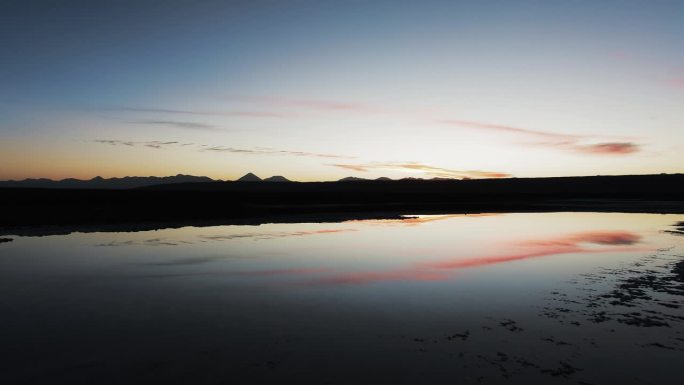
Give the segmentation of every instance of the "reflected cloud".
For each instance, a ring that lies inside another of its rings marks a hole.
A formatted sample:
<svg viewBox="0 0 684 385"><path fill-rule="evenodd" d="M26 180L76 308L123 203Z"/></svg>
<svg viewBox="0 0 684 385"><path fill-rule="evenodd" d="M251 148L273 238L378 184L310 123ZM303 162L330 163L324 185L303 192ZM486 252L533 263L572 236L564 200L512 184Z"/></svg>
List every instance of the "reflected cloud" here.
<svg viewBox="0 0 684 385"><path fill-rule="evenodd" d="M219 241L228 240L240 239L267 240L280 238L308 236L315 235L332 234L357 231L357 229L347 228L345 229L327 229L308 231L286 232L275 232L253 233L232 234L220 235L200 235L199 238L207 240Z"/></svg>
<svg viewBox="0 0 684 385"><path fill-rule="evenodd" d="M639 243L641 240L641 236L630 232L622 231L595 231L591 232L581 233L565 237L556 238L548 240L536 240L523 242L522 245L539 246L549 246L553 245L560 246L576 246L582 243L586 243L602 245L633 245Z"/></svg>
<svg viewBox="0 0 684 385"><path fill-rule="evenodd" d="M374 225L397 226L395 225L404 226L417 226L428 223L435 222L458 217L485 217L503 215L499 213L483 213L479 214L459 214L437 215L406 216L399 219L369 219L346 221L349 222L359 222Z"/></svg>
<svg viewBox="0 0 684 385"><path fill-rule="evenodd" d="M143 263L139 265L152 266L183 266L203 264L226 259L232 259L228 256L200 256L198 257L192 257L175 259L166 261L156 262Z"/></svg>
<svg viewBox="0 0 684 385"><path fill-rule="evenodd" d="M523 248L514 252L497 255L480 256L464 258L460 257L452 259L417 264L409 267L382 271L365 271L335 274L331 276L308 282L308 284L334 285L339 284L364 284L387 281L437 281L451 279L453 272L461 269L470 268L564 254L593 253L608 253L631 252L642 250L633 246L641 242L641 235L625 231L596 231L575 234L547 239L521 241L508 246L512 248ZM584 245L594 245L588 248Z"/></svg>
<svg viewBox="0 0 684 385"><path fill-rule="evenodd" d="M448 279L449 275L442 272L423 269L399 269L401 270L381 271L365 271L348 273L336 274L330 277L326 277L309 282L307 284L320 285L355 285L391 281L440 281Z"/></svg>
<svg viewBox="0 0 684 385"><path fill-rule="evenodd" d="M271 276L293 276L314 274L330 272L330 269L320 268L293 268L291 269L272 269L260 270L238 271L213 271L184 273L172 273L150 274L138 275L139 278L168 278L189 277L222 276L228 276L237 277L244 276L248 277Z"/></svg>
<svg viewBox="0 0 684 385"><path fill-rule="evenodd" d="M198 235L199 242L214 241L223 241L241 239L252 239L256 241L293 237L299 237L317 235L333 234L357 231L356 229L350 228L344 228L342 229L326 229L307 231L285 232L262 232L234 234L208 235ZM164 238L152 238L154 239L138 240L115 241L97 244L94 246L103 247L132 246L177 246L185 244L193 244L196 242L185 240L168 240Z"/></svg>
<svg viewBox="0 0 684 385"><path fill-rule="evenodd" d="M192 242L177 240L170 241L163 238L152 238L154 239L140 240L114 241L106 243L97 244L94 246L103 247L132 246L177 246L181 244L191 244Z"/></svg>

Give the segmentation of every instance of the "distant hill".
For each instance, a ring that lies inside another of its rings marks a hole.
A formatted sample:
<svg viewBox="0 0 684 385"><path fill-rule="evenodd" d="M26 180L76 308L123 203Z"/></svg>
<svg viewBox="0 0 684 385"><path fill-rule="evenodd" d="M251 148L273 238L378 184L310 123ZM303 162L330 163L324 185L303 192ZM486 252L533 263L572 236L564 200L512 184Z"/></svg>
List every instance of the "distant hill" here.
<svg viewBox="0 0 684 385"><path fill-rule="evenodd" d="M60 180L53 180L44 178L36 179L27 179L16 181L12 180L8 181L0 181L0 187L42 188L71 189L125 189L158 185L182 183L211 182L216 181L206 176L196 176L179 174L175 176L161 177L151 176L141 177L103 178L99 176L93 178L89 180L82 180L71 178Z"/></svg>
<svg viewBox="0 0 684 385"><path fill-rule="evenodd" d="M175 226L224 224L230 218L250 223L257 218L274 218L280 216L290 216L298 221L318 222L319 215L361 214L366 217L414 213L455 213L583 211L668 213L684 214L684 174L648 175L450 180L407 180L381 181L272 183L225 181L190 183L171 183L131 189L32 189L0 188L0 236L13 234L5 230L12 226L19 229L34 225L77 225L81 228L92 228L93 224L132 224L162 222Z"/></svg>
<svg viewBox="0 0 684 385"><path fill-rule="evenodd" d="M264 182L290 182L290 180L282 176L273 176L263 179Z"/></svg>
<svg viewBox="0 0 684 385"><path fill-rule="evenodd" d="M237 180L237 181L242 182L261 182L262 180L261 178L250 172L245 175Z"/></svg>
<svg viewBox="0 0 684 385"><path fill-rule="evenodd" d="M91 228L97 223L107 228L113 224L167 223L170 227L226 224L229 217L252 225L257 218L275 218L279 216L290 216L298 221L317 222L320 214L349 218L348 214L355 213L367 218L375 216L428 213L476 213L577 211L631 212L684 214L684 174L649 175L451 180L424 180L414 179L387 181L359 180L352 182L317 182L275 183L223 181L192 183L169 183L130 189L75 189L71 188L37 189L0 188L0 235L11 235L9 228L24 229L28 226L76 225L78 229Z"/></svg>
<svg viewBox="0 0 684 385"><path fill-rule="evenodd" d="M339 180L340 182L357 181L369 181L374 179L370 179L355 177L353 177L349 176L351 177L346 177ZM379 177L373 180L377 181L393 181L393 179L386 177Z"/></svg>
<svg viewBox="0 0 684 385"><path fill-rule="evenodd" d="M365 181L369 179L354 177L349 176L351 177L347 177L340 179L339 178L339 182L343 182L358 181Z"/></svg>

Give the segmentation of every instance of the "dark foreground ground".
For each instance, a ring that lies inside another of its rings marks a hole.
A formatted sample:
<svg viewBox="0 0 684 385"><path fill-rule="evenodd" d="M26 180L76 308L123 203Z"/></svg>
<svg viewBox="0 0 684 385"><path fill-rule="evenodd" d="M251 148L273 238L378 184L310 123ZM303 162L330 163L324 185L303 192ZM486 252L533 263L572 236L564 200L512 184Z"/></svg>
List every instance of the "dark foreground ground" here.
<svg viewBox="0 0 684 385"><path fill-rule="evenodd" d="M140 230L191 225L254 224L270 222L333 221L372 218L392 218L405 213L446 213L589 211L606 212L684 213L684 174L663 175L491 179L485 180L422 180L289 183L234 182L186 183L124 190L113 190L0 188L0 235L35 233L53 234L74 231Z"/></svg>

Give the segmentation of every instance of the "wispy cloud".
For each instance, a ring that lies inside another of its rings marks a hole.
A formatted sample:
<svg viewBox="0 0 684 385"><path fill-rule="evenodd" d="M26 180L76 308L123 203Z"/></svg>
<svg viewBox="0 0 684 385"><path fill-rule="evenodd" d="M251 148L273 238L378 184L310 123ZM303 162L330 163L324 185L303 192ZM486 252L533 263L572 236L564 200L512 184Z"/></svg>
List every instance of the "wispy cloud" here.
<svg viewBox="0 0 684 385"><path fill-rule="evenodd" d="M234 100L271 107L303 109L321 111L342 111L358 113L376 113L385 112L388 110L360 102L339 101L319 99L306 99L271 96L232 96L227 99Z"/></svg>
<svg viewBox="0 0 684 385"><path fill-rule="evenodd" d="M343 155L298 151L284 150L269 148L257 148L249 149L221 146L215 146L204 144L186 143L175 141L133 141L102 139L96 139L91 142L115 146L142 147L157 149L179 148L182 147L192 149L201 152L229 153L249 155L276 155L323 158L352 159L356 157Z"/></svg>
<svg viewBox="0 0 684 385"><path fill-rule="evenodd" d="M180 121L162 120L140 120L136 121L132 121L129 123L147 125L165 126L175 128L187 129L191 130L210 131L223 131L223 129L214 125L197 122Z"/></svg>
<svg viewBox="0 0 684 385"><path fill-rule="evenodd" d="M575 145L571 147L580 152L592 154L621 155L634 153L640 151L640 145L634 143L628 142L611 142L607 143L601 143L589 145Z"/></svg>
<svg viewBox="0 0 684 385"><path fill-rule="evenodd" d="M134 107L122 106L124 107L106 107L100 108L100 110L126 112L143 113L168 114L193 115L208 116L249 117L260 118L290 118L296 116L295 114L275 111L249 110L238 110L218 111L196 110L175 109L165 108Z"/></svg>
<svg viewBox="0 0 684 385"><path fill-rule="evenodd" d="M476 170L457 170L432 166L420 163L412 162L407 162L403 163L378 163L356 164L328 164L331 166L361 172L367 172L371 170L378 169L405 172L422 172L429 176L449 178L501 178L510 177L511 174L500 172Z"/></svg>
<svg viewBox="0 0 684 385"><path fill-rule="evenodd" d="M320 99L306 99L271 96L234 96L227 98L257 105L256 109L217 111L125 106L104 108L105 110L138 113L236 117L269 118L288 118L306 116L306 111L291 111L295 109L314 111L329 111L363 115L383 113L408 117L452 127L496 132L526 139L517 143L521 145L550 148L581 154L623 156L641 152L643 145L624 138L596 135L560 133L496 123L449 118L435 118L435 116L448 114L447 112L435 110L428 112L415 110L383 108L361 102L339 101ZM197 130L220 130L218 127L200 122L176 121L169 119L136 120L136 123L161 125L179 128ZM684 87L684 78L676 78L671 81L675 86ZM324 154L307 153L300 156L310 156L325 157ZM213 151L236 152L229 148L217 148ZM254 151L253 153L268 153L264 151ZM290 155L298 155L293 151L289 151Z"/></svg>
<svg viewBox="0 0 684 385"><path fill-rule="evenodd" d="M583 136L555 133L504 125L488 123L449 119L446 119L437 121L443 124L454 126L465 127L498 132L503 132L515 134L521 134L529 136L533 136L543 138L547 138L559 140L571 140L584 138Z"/></svg>
<svg viewBox="0 0 684 385"><path fill-rule="evenodd" d="M157 149L165 149L170 147L189 146L193 143L183 143L176 141L127 141L119 140L99 139L91 141L95 143L106 144L114 146L142 147Z"/></svg>
<svg viewBox="0 0 684 385"><path fill-rule="evenodd" d="M566 151L570 151L578 153L605 155L622 155L635 153L641 151L641 145L631 142L606 142L591 144L581 144L574 141L560 141L556 142L536 142L528 143L529 145L538 146L544 146L558 148Z"/></svg>
<svg viewBox="0 0 684 385"><path fill-rule="evenodd" d="M354 159L355 157L340 155L309 152L299 151L295 151L272 149L245 149L221 146L215 146L213 147L208 147L201 150L201 151L216 152L223 152L243 154L268 155L285 155L305 157L331 158L348 159Z"/></svg>
<svg viewBox="0 0 684 385"><path fill-rule="evenodd" d="M330 164L330 166L332 166L345 169L352 170L352 171L365 172L369 171L368 167L364 165L346 164Z"/></svg>
<svg viewBox="0 0 684 385"><path fill-rule="evenodd" d="M533 145L539 147L549 147L571 152L598 155L624 155L633 154L641 151L641 144L630 142L618 142L621 138L596 135L583 135L553 132L488 122L473 121L453 118L434 118L440 115L448 115L448 112L436 110L426 111L384 108L360 102L338 101L319 99L304 99L270 96L249 97L245 96L235 96L228 99L247 102L263 106L268 109L279 108L295 108L320 111L334 111L358 114L375 114L382 113L396 115L459 128L467 128L508 134L536 140L532 142L523 142L522 145ZM684 78L674 80L673 84L684 86Z"/></svg>
<svg viewBox="0 0 684 385"><path fill-rule="evenodd" d="M596 135L580 135L556 133L496 124L457 120L440 120L441 123L453 126L464 127L506 133L529 138L535 138L539 141L532 141L524 142L523 144L541 147L549 147L574 152L596 155L624 155L636 153L641 151L641 145L633 142L624 142L612 141L608 142L598 141L606 138Z"/></svg>

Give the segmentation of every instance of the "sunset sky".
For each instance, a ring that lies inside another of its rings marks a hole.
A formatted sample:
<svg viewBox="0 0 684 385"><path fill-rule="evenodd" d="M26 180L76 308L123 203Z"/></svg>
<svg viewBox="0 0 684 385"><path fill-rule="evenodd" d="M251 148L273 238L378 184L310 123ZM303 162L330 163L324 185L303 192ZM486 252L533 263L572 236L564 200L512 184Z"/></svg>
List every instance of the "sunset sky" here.
<svg viewBox="0 0 684 385"><path fill-rule="evenodd" d="M0 179L47 178L78 178L189 174L232 180L250 171L262 177L280 174L297 181L332 180L344 177L516 177L665 173L684 172L684 1L572 1L175 1L65 1L3 0L0 9Z"/></svg>

